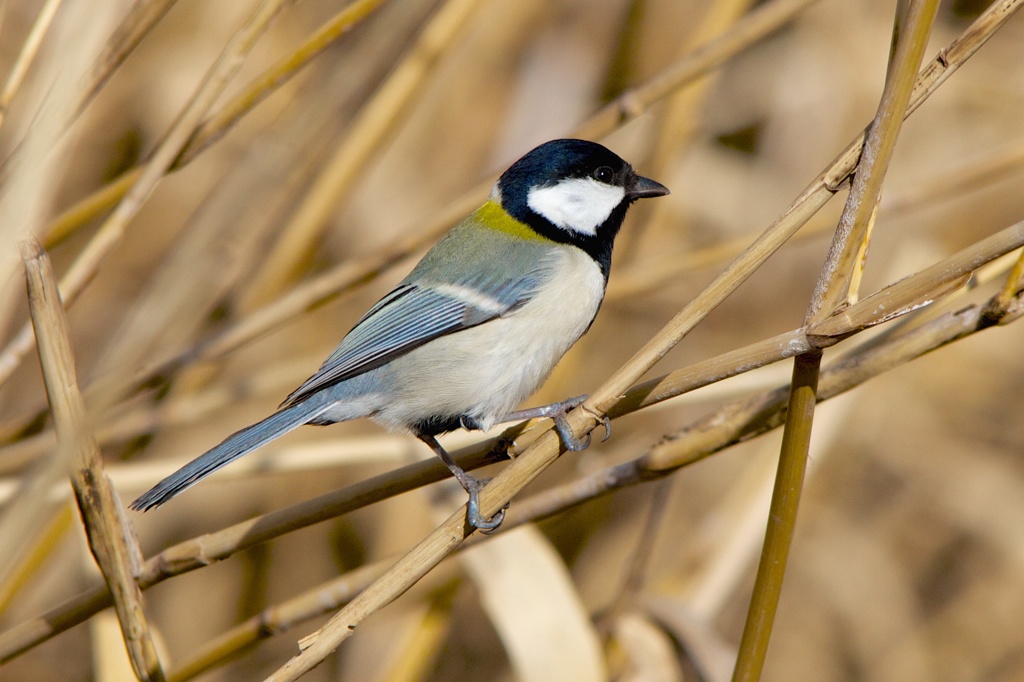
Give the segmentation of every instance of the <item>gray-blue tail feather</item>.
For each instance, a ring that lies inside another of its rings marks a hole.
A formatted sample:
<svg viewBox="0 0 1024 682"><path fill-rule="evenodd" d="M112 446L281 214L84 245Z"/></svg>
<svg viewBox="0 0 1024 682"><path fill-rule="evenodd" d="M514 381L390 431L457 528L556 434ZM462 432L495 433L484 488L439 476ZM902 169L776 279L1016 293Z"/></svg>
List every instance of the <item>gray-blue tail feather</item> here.
<svg viewBox="0 0 1024 682"><path fill-rule="evenodd" d="M328 408L330 403L313 398L280 410L263 420L231 435L221 443L170 475L130 504L131 509L143 511L159 506L220 468L296 428L309 422Z"/></svg>

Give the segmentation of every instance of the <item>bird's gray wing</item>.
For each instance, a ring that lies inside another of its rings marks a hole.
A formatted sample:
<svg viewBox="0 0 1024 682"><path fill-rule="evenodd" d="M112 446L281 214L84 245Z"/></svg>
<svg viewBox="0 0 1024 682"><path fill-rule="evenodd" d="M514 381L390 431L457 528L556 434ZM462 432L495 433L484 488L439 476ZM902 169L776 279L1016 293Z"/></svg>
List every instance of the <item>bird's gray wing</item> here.
<svg viewBox="0 0 1024 682"><path fill-rule="evenodd" d="M507 272L491 273L457 283L402 283L371 308L342 341L317 372L287 398L282 406L294 405L320 390L373 369L436 338L478 325L508 313L527 302L536 290L539 278L538 273L528 271L515 275Z"/></svg>

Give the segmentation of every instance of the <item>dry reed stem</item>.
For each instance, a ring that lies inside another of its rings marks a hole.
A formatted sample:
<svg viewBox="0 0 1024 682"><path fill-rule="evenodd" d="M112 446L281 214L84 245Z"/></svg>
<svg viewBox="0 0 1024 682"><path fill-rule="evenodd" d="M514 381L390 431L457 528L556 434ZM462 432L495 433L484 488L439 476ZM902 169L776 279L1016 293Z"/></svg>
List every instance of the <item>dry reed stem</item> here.
<svg viewBox="0 0 1024 682"><path fill-rule="evenodd" d="M97 59L91 75L92 82L86 91L78 108L79 113L84 110L109 79L150 31L178 0L137 0L130 5L126 15L108 41L104 50Z"/></svg>
<svg viewBox="0 0 1024 682"><path fill-rule="evenodd" d="M422 93L443 56L455 45L480 4L479 0L446 0L412 46L407 56L361 109L348 127L342 140L315 179L287 224L283 226L268 255L239 302L240 310L247 311L263 305L280 292L293 277L298 267L307 257L336 207L343 202L353 184L410 112L413 104Z"/></svg>
<svg viewBox="0 0 1024 682"><path fill-rule="evenodd" d="M115 210L75 260L61 281L61 293L66 305L71 305L96 274L103 260L121 240L128 223L135 215L171 166L195 128L241 66L245 57L279 12L295 0L263 0L260 6L227 45L144 168ZM4 383L20 361L31 350L33 339L32 327L26 323L0 355L0 383Z"/></svg>
<svg viewBox="0 0 1024 682"><path fill-rule="evenodd" d="M556 486L517 502L498 535L525 524L537 522L622 489L665 477L741 441L746 441L782 426L789 386L785 385L719 408L677 432L666 435L653 448L630 461L594 472L572 482ZM385 570L392 561L385 559L349 572L266 609L220 635L171 674L170 679L180 682L219 664L259 641L343 606ZM943 346L989 328L997 320L986 321L986 311L998 297L983 305L972 305L937 318L903 336L889 336L879 344L866 344L828 365L822 373L818 401L826 401ZM474 535L457 552L490 540L492 536ZM1022 302L1019 294L1011 302L1018 305Z"/></svg>
<svg viewBox="0 0 1024 682"><path fill-rule="evenodd" d="M24 589L39 568L50 556L58 544L72 527L72 511L70 505L61 505L59 511L52 517L42 530L34 535L30 546L20 553L17 565L13 566L4 582L0 586L0 614L4 613L14 596Z"/></svg>
<svg viewBox="0 0 1024 682"><path fill-rule="evenodd" d="M169 170L177 170L185 166L200 153L222 137L247 113L287 82L333 42L338 39L371 14L382 0L358 0L345 8L326 23L292 53L265 71L238 95L206 119L193 133ZM42 231L43 244L49 248L61 242L121 199L130 187L134 185L142 171L140 166L126 171L110 182L65 210ZM115 57L123 60L145 34L175 0L163 0L168 5L160 8L151 4L146 15L137 17L137 23L129 16L118 31L125 34L125 45Z"/></svg>
<svg viewBox="0 0 1024 682"><path fill-rule="evenodd" d="M813 324L856 298L856 290L850 287L863 266L872 224L881 198L883 184L902 124L907 115L911 96L938 6L934 0L909 0L909 7L900 6L897 16L893 31L895 51L889 63L889 70L877 113L867 132L860 161L821 276L816 286L805 323ZM901 26L901 19L906 20L906 26Z"/></svg>
<svg viewBox="0 0 1024 682"><path fill-rule="evenodd" d="M226 134L241 118L293 77L321 53L353 28L367 18L379 7L383 0L355 0L326 22L295 50L286 57L267 69L231 101L212 115L200 125L176 162L175 167L184 166L203 150Z"/></svg>
<svg viewBox="0 0 1024 682"><path fill-rule="evenodd" d="M672 161L690 147L699 129L699 115L716 83L719 72L715 72L668 97L658 113L658 128L649 146L650 150L643 164L644 171L650 177L659 178L667 176ZM726 0L711 3L701 18L700 24L680 43L676 59L686 59L696 49L727 33L732 26L750 11L751 0ZM667 202L650 202L632 207L634 228L617 238L616 251L619 262L630 263L635 245L643 242L644 236L663 222L667 206Z"/></svg>
<svg viewBox="0 0 1024 682"><path fill-rule="evenodd" d="M660 101L687 83L692 82L759 41L796 17L799 13L818 0L775 0L761 5L738 21L730 30L711 42L698 48L642 85L626 91L577 127L574 135L589 139L599 139L628 121L635 119L647 111L652 104Z"/></svg>
<svg viewBox="0 0 1024 682"><path fill-rule="evenodd" d="M141 592L135 580L141 555L133 530L109 479L104 472L100 451L92 435L83 399L78 389L74 359L68 332L68 325L55 277L47 257L38 243L22 243L32 322L35 329L41 365L58 437L58 446L69 473L92 553L110 591L133 670L140 680L162 682L165 678L141 602Z"/></svg>
<svg viewBox="0 0 1024 682"><path fill-rule="evenodd" d="M2 126L11 103L20 88L25 76L37 55L43 40L63 0L47 0L39 12L31 30L23 43L22 48L0 93L0 126Z"/></svg>
<svg viewBox="0 0 1024 682"><path fill-rule="evenodd" d="M938 7L938 0L908 0L898 5L893 32L894 52L891 56L885 84L876 116L866 132L864 145L847 200L805 317L805 324L811 326L855 300L887 171L903 122L907 116L910 99ZM809 453L822 353L815 349L795 357L785 426L764 541L732 679L736 682L756 682L760 680L772 633L793 538Z"/></svg>

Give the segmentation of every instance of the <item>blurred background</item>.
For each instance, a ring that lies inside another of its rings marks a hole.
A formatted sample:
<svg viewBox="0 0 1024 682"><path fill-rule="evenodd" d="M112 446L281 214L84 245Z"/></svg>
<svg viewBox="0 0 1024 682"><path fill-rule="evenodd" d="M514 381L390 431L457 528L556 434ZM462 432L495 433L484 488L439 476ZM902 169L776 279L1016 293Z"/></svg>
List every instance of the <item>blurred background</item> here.
<svg viewBox="0 0 1024 682"><path fill-rule="evenodd" d="M529 148L572 131L608 102L655 77L762 3L676 0L520 0L516 2L387 0L248 113L230 130L157 184L69 311L77 368L113 479L125 502L230 433L268 414L315 369L365 310L401 278L436 236L427 231L454 201L483 202L488 182ZM896 369L819 408L803 505L764 680L1024 680L1024 324L988 330ZM780 435L772 432L683 469L666 480L620 491L452 558L359 629L309 680L604 679L724 679L741 633L763 531ZM593 391L766 227L871 120L882 92L896 2L821 0L703 77L659 100L600 140L673 193L633 209L617 245L608 297L596 322L531 404ZM71 126L42 112L75 109L73 74L91 63L133 3L67 1L61 6L0 126L3 344L28 320L16 241L32 230L44 239L60 277L94 239L106 213L57 233L54 218L150 157L256 2L174 1ZM1024 217L1024 23L1018 15L907 121L888 176L862 291L868 294ZM409 549L463 501L448 480L298 531L152 588L144 599L171 671L233 625L344 573ZM168 546L430 456L425 446L364 421L299 430L153 512L129 515L147 558ZM800 326L845 194L841 194L651 372L656 376ZM557 461L524 496L634 457L714 408L787 382L791 366L783 362L615 421L611 439ZM40 549L39 560L0 604L0 629L6 630L59 604L98 581L73 505L56 495L37 515L40 531L10 553ZM44 417L46 399L34 347L0 387L0 514L55 449ZM131 679L110 610L0 666L2 680ZM184 361L140 391L105 401L103 390L234 328L317 278L345 267L361 274L323 305L302 306L275 328L207 361ZM212 108L215 112L342 10L343 3L305 1L286 7ZM204 674L202 680L262 680L294 654L297 640L326 620L318 615L264 640ZM43 2L12 0L0 5L0 78L12 71ZM925 60L962 32L990 3L961 0L942 2ZM1003 283L998 277L945 306L988 299ZM52 153L33 144L49 124L62 143ZM480 434L451 434L446 445L475 443Z"/></svg>

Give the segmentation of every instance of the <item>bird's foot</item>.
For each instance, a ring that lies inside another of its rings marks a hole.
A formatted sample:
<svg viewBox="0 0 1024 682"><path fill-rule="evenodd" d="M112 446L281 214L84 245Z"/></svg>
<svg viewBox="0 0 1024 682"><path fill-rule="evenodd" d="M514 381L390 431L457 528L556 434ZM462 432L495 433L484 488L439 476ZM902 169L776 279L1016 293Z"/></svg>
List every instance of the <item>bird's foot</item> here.
<svg viewBox="0 0 1024 682"><path fill-rule="evenodd" d="M584 403L588 396L581 395L548 405L521 411L517 415L521 418L550 418L554 421L555 429L567 451L578 452L587 448L591 442L591 437L589 433L583 438L579 438L574 435L566 418L567 413ZM610 436L611 427L609 418L605 415L597 415L587 410L604 425L605 434L602 442L606 441Z"/></svg>
<svg viewBox="0 0 1024 682"><path fill-rule="evenodd" d="M509 504L507 503L490 518L484 517L480 510L479 493L491 479L478 479L467 474L460 482L469 495L469 501L467 507L467 520L470 525L485 534L494 533L502 523Z"/></svg>

